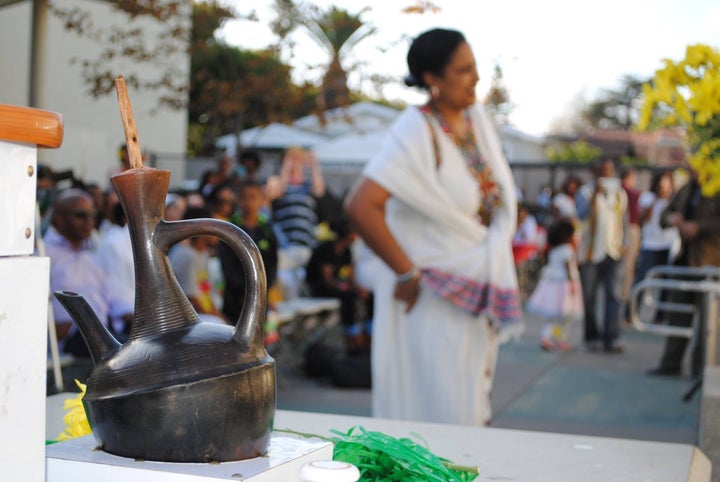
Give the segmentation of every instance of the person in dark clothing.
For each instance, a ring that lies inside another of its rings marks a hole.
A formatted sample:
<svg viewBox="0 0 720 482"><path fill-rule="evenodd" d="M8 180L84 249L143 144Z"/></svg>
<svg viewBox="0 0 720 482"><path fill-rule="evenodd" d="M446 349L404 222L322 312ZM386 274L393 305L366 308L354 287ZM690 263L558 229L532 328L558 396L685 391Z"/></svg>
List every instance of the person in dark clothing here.
<svg viewBox="0 0 720 482"><path fill-rule="evenodd" d="M217 167L214 169L209 169L202 173L199 183L198 191L203 197L207 199L211 192L217 187L227 185L232 185L235 178L235 174L233 171L233 159L229 155L225 155L217 161Z"/></svg>
<svg viewBox="0 0 720 482"><path fill-rule="evenodd" d="M259 175L261 164L261 159L257 151L250 149L246 149L241 152L238 157L238 163L243 172L243 180L250 181L261 182Z"/></svg>
<svg viewBox="0 0 720 482"><path fill-rule="evenodd" d="M264 196L262 187L258 182L246 181L239 186L239 210L230 216L229 221L244 230L255 242L259 249L265 267L268 288L273 285L276 278L278 262L278 243L270 223L266 217L260 212L264 202ZM244 303L245 291L245 273L242 267L240 260L230 247L224 243L219 244L218 253L225 282L224 298L222 311L232 323L239 318Z"/></svg>
<svg viewBox="0 0 720 482"><path fill-rule="evenodd" d="M720 193L710 197L703 196L695 174L689 182L679 190L662 213L660 222L662 227L677 227L682 240L682 252L676 259L675 265L695 267L708 266L720 266ZM668 297L670 302L692 304L698 308L699 323L696 327L701 336L691 357L691 371L693 376L700 376L704 363L704 319L707 315L704 310L703 295L691 292L672 291ZM649 371L650 375L676 376L681 374L683 357L689 340L681 337L667 337L664 349L659 366ZM668 324L675 326L691 326L693 314L672 312L668 314Z"/></svg>
<svg viewBox="0 0 720 482"><path fill-rule="evenodd" d="M371 293L356 284L354 280L352 251L351 247L356 238L356 234L351 230L348 221L333 221L330 227L335 235L335 239L321 243L314 250L306 268L306 281L311 291L312 296L338 298L341 302L341 317L345 330L348 352L362 347L363 342L360 335L357 317L358 309L357 302L364 302L370 312L372 304Z"/></svg>

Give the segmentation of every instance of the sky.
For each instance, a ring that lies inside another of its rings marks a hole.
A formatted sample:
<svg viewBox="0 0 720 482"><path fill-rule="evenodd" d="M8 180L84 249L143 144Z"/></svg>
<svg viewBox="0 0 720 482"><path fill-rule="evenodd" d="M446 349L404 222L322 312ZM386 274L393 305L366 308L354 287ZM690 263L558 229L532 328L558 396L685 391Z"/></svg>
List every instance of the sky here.
<svg viewBox="0 0 720 482"><path fill-rule="evenodd" d="M476 88L480 99L488 92L495 64L502 68L505 84L514 108L509 120L518 129L533 135L544 135L576 108L580 100L593 101L606 89L617 89L623 76L627 74L649 79L665 58L676 60L683 58L686 46L696 43L705 43L720 49L720 0L605 0L601 2L585 2L572 0L433 0L441 9L440 13L417 15L401 13L401 8L413 4L415 0L313 0L312 4L324 8L332 4L354 13L367 6L361 18L376 27L377 33L360 42L346 61L345 67L360 64L359 73L349 77L350 88L369 90L369 84L361 79L374 72L396 79L384 88L384 97L414 104L423 103L426 95L401 83L407 72L405 57L411 38L428 29L436 27L452 28L463 32L474 51L481 80ZM268 24L275 17L271 0L223 0L243 14L254 8L259 22L242 20L226 22L220 35L230 44L249 49L263 49L275 40ZM329 62L323 51L300 29L292 37L297 46L292 57L286 51L284 60L292 65L294 78L317 80L322 76L318 66Z"/></svg>

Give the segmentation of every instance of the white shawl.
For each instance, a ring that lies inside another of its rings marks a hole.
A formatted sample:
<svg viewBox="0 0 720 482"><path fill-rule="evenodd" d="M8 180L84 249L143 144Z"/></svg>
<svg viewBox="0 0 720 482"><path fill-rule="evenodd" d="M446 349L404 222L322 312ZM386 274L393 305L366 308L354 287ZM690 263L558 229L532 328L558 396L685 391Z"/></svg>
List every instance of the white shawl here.
<svg viewBox="0 0 720 482"><path fill-rule="evenodd" d="M511 246L511 242L516 226L517 203L513 176L503 154L494 126L481 106L477 105L470 109L471 119L479 149L501 190L502 205L494 211L493 220L489 227L482 226L475 213L471 214L459 207L439 180L432 137L425 116L415 107L407 108L393 124L381 151L366 166L364 174L390 192L392 196L388 206L387 221L393 234L415 264L424 269L435 269L491 286L501 292L517 292L518 287ZM439 148L440 162L462 169L471 177L460 151L438 125L432 122ZM391 202L401 203L422 217L410 219L394 217ZM421 234L429 226L443 233L442 240L433 239L432 244ZM496 307L490 306L486 314L490 319L508 323L521 320L498 319ZM384 289L391 287L395 282L390 272L390 276Z"/></svg>

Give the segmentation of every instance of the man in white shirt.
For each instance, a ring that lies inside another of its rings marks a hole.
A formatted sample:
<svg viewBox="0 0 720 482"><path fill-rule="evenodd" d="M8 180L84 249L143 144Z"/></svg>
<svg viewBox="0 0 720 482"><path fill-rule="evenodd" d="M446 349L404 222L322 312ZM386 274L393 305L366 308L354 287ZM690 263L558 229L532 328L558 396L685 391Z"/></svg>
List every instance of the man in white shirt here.
<svg viewBox="0 0 720 482"><path fill-rule="evenodd" d="M130 326L126 321L126 315L133 311L135 296L135 278L134 259L129 229L122 205L117 201L111 213L112 219L107 220L111 225L98 243L97 258L105 275L107 289L111 290L118 304L123 307L120 313L110 313L111 328L117 333L129 335Z"/></svg>
<svg viewBox="0 0 720 482"><path fill-rule="evenodd" d="M95 211L91 196L80 189L69 189L58 194L53 207L52 224L44 237L46 253L50 260L50 284L51 292L62 290L78 293L85 298L102 322L107 323L111 315L123 313L127 321L131 320L133 306L126 307L108 287L105 274L98 261L92 236L94 225ZM58 336L62 343L64 351L80 357L88 357L89 353L70 315L53 296L53 308Z"/></svg>
<svg viewBox="0 0 720 482"><path fill-rule="evenodd" d="M595 180L582 186L576 196L576 204L578 215L582 225L580 246L578 250L578 256L585 309L584 341L589 351L596 351L601 348L608 353L619 353L623 351L623 345L619 342L620 332L621 292L623 275L623 256L626 248L627 222L627 197L615 175L614 161L606 158L600 161L596 167ZM598 285L603 289L605 302L603 330L598 329L596 317L596 296Z"/></svg>

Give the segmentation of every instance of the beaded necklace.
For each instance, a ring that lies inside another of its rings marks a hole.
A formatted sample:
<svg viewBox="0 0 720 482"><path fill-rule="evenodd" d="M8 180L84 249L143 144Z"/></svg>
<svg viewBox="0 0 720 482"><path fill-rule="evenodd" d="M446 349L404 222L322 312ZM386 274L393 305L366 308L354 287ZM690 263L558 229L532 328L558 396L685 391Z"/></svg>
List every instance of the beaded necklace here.
<svg viewBox="0 0 720 482"><path fill-rule="evenodd" d="M476 179L480 188L481 200L481 205L478 213L484 225L489 225L492 219L493 211L502 204L501 192L500 187L495 180L491 169L484 160L475 137L471 118L468 110L463 111L466 124L466 134L462 136L457 135L450 124L435 107L428 103L419 108L427 119L434 118L444 133L451 138L462 154L470 171ZM436 156L439 157L439 149L434 139Z"/></svg>

